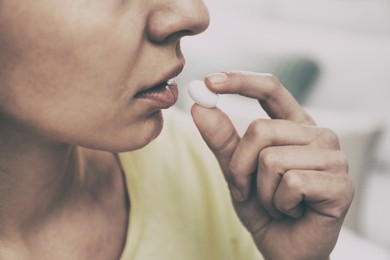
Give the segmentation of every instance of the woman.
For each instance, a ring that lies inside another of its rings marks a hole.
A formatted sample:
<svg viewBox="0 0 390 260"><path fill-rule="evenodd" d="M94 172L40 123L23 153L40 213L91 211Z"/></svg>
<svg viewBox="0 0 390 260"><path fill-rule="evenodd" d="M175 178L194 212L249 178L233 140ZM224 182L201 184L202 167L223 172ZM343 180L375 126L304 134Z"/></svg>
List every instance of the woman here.
<svg viewBox="0 0 390 260"><path fill-rule="evenodd" d="M250 259L257 256L257 248L266 259L327 259L334 246L345 215L353 197L353 187L347 173L347 162L339 147L337 138L331 131L315 127L314 122L272 75L241 72L218 73L206 77L208 88L220 93L237 93L257 99L274 120L256 120L243 137L239 137L227 116L218 109L205 109L195 105L192 110L193 119L201 135L217 159L219 168L190 126L182 127L182 114L167 111L165 129L159 137L163 124L162 110L171 107L177 99L177 84L169 80L179 74L185 64L179 42L183 36L198 34L207 28L209 21L207 10L201 0L58 1L52 0L0 0L0 215L0 259ZM234 209L230 203L229 195L216 172L222 170L231 192ZM234 211L249 232L242 227Z"/></svg>

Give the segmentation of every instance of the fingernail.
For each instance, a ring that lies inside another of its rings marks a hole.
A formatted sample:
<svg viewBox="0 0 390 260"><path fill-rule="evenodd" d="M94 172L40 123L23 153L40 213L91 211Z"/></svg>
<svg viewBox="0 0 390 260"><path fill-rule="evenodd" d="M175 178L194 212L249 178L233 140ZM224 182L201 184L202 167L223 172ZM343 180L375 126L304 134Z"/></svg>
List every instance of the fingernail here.
<svg viewBox="0 0 390 260"><path fill-rule="evenodd" d="M224 73L213 73L215 74L211 74L206 77L211 83L215 84L219 84L224 83L227 79L227 75Z"/></svg>
<svg viewBox="0 0 390 260"><path fill-rule="evenodd" d="M231 191L235 200L238 201L243 201L245 199L243 195L240 190L236 188L236 187L232 185L231 187Z"/></svg>

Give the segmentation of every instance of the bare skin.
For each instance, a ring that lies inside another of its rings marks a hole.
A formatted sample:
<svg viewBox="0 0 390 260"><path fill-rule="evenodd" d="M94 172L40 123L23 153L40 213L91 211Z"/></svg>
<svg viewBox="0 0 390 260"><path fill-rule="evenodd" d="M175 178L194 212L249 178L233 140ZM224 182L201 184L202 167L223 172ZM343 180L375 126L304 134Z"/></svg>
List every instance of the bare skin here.
<svg viewBox="0 0 390 260"><path fill-rule="evenodd" d="M165 88L157 88L180 73L184 65L184 58L180 48L180 41L183 36L197 34L206 29L209 23L208 12L201 0L102 0L96 1L82 0L66 1L44 0L0 0L0 259L118 259L125 244L130 203L126 190L122 171L115 154L122 151L132 151L145 146L158 136L163 126L162 109L172 106L176 96ZM204 109L198 106L193 106L192 113L200 132L218 160L231 190L236 211L243 223L252 234L257 246L267 259L326 259L334 247L345 215L353 197L353 189L344 155L340 152L337 138L331 131L316 127L314 121L282 87L276 79L269 75L241 72L224 73L225 80L217 82L212 76L205 79L208 87L218 93L240 94L257 99L273 120L255 121L242 138L238 136L228 117L218 109ZM166 91L162 99L153 99L162 91ZM142 95L146 90L154 90L153 95Z"/></svg>
<svg viewBox="0 0 390 260"><path fill-rule="evenodd" d="M344 218L353 199L354 189L348 170L348 161L340 149L339 141L335 133L328 129L316 127L314 121L285 89L274 76L267 74L234 71L206 76L206 83L210 89L218 93L238 94L257 99L272 120L256 120L251 124L242 138L237 133L230 119L218 108L206 109L194 104L192 111L193 118L204 139L218 160L230 189L236 211L243 223L251 233L259 249L267 259L328 259L335 245Z"/></svg>
<svg viewBox="0 0 390 260"><path fill-rule="evenodd" d="M122 172L115 153L121 151L130 151L145 146L160 133L163 123L160 105L137 97L137 93L153 87L176 76L185 64L180 48L180 41L183 36L200 33L207 28L209 21L208 12L201 0L184 1L178 0L153 1L133 0L129 1L115 0L91 1L87 0L67 1L44 0L30 1L0 0L0 217L0 259L118 259L122 252L126 237L129 211L129 204Z"/></svg>
<svg viewBox="0 0 390 260"><path fill-rule="evenodd" d="M14 139L2 140L2 149L9 143L13 153L1 151L1 193L2 201L0 205L1 259L118 259L123 249L127 231L129 204L121 169L114 154L66 145L55 145L32 138L21 138L21 133ZM23 144L16 145L18 140L23 140Z"/></svg>

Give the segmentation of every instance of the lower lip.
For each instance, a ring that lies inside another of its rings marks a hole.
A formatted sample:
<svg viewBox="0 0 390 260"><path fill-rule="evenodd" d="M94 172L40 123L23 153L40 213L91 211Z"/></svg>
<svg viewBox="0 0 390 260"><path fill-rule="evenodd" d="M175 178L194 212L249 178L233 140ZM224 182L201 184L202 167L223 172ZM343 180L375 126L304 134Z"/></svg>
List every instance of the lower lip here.
<svg viewBox="0 0 390 260"><path fill-rule="evenodd" d="M173 80L169 80L169 81L165 83L143 92L138 93L135 97L138 99L148 103L148 105L154 108L161 109L165 109L170 107L174 105L176 102L178 98L178 88L177 83Z"/></svg>

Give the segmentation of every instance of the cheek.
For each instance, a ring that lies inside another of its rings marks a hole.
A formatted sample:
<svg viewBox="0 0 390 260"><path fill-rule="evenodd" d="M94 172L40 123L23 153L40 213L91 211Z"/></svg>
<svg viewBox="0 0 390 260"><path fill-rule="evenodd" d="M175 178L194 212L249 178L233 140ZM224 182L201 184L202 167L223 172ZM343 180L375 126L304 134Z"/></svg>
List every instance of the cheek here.
<svg viewBox="0 0 390 260"><path fill-rule="evenodd" d="M7 25L0 26L0 32L5 34L4 41L0 41L0 46L7 46L6 57L2 65L13 64L6 76L8 83L14 87L23 87L25 91L29 91L33 93L42 92L66 93L76 87L80 93L95 91L108 91L99 86L111 87L111 94L119 86L128 81L138 61L138 54L143 42L143 23L136 22L129 28L132 20L127 21L128 17L122 17L112 9L97 3L81 2L77 9L71 8L71 4L63 4L47 1L51 8L34 10L34 5L30 6L32 10L29 14L28 8L17 10L24 19L23 22L11 17L8 21L8 29L4 29ZM134 16L134 18L142 21L141 17ZM59 11L62 7L63 11Z"/></svg>
<svg viewBox="0 0 390 260"><path fill-rule="evenodd" d="M20 122L39 134L62 142L71 143L107 150L131 150L144 146L158 135L162 126L162 118L159 114L147 115L137 107L132 98L143 82L139 75L139 54L143 41L143 25L136 22L142 20L134 14L134 21L125 21L118 16L111 16L101 11L93 14L92 19L79 13L68 16L53 17L46 13L41 15L37 13L25 24L16 24L13 31L8 31L8 43L4 42L11 50L7 51L8 55L15 54L5 60L14 64L7 71L5 77L1 77L0 98L1 110L16 121Z"/></svg>

